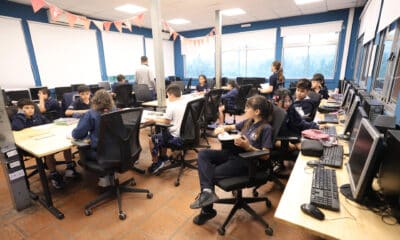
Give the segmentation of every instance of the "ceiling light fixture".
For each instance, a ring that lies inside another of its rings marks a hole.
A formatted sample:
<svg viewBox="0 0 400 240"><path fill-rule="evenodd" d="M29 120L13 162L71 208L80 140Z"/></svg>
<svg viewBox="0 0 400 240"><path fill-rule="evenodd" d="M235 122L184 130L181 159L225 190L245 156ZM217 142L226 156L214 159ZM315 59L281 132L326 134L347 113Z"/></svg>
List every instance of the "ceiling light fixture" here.
<svg viewBox="0 0 400 240"><path fill-rule="evenodd" d="M176 25L181 25L190 23L191 22L185 19L179 18L175 18L177 19L172 19L167 21L168 23Z"/></svg>
<svg viewBox="0 0 400 240"><path fill-rule="evenodd" d="M294 0L297 5L301 5L313 3L317 2L321 2L323 0Z"/></svg>
<svg viewBox="0 0 400 240"><path fill-rule="evenodd" d="M241 15L246 13L243 9L239 8L231 8L233 9L229 9L223 10L222 9L221 14L227 16L232 16Z"/></svg>
<svg viewBox="0 0 400 240"><path fill-rule="evenodd" d="M146 11L148 10L146 8L131 4L124 4L126 5L122 5L115 8L115 10L132 14L134 14Z"/></svg>

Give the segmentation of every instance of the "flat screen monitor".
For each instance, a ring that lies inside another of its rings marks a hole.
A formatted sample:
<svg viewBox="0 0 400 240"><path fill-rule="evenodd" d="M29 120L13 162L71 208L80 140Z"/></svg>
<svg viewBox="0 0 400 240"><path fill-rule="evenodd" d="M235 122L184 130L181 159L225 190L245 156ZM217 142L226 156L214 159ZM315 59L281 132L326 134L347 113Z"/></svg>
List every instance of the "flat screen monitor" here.
<svg viewBox="0 0 400 240"><path fill-rule="evenodd" d="M348 132L351 132L349 142L348 141L349 152L351 152L353 145L353 144L358 133L361 122L361 121L363 118L368 119L368 116L363 107L359 106L357 108L355 113L353 122L349 128Z"/></svg>
<svg viewBox="0 0 400 240"><path fill-rule="evenodd" d="M6 94L9 102L15 102L25 98L30 99L30 94L29 90L25 89L23 90L16 90L6 91Z"/></svg>
<svg viewBox="0 0 400 240"><path fill-rule="evenodd" d="M109 82L107 81L101 81L103 82L99 82L98 85L100 87L108 91L111 90L111 87Z"/></svg>
<svg viewBox="0 0 400 240"><path fill-rule="evenodd" d="M346 102L349 92L350 88L350 85L351 87L350 83L347 83L344 88L343 98L342 101L342 106L341 104L342 108Z"/></svg>
<svg viewBox="0 0 400 240"><path fill-rule="evenodd" d="M82 85L86 85L84 84L71 84L71 87L72 91L78 91L78 87Z"/></svg>
<svg viewBox="0 0 400 240"><path fill-rule="evenodd" d="M56 97L58 101L62 101L64 93L72 92L72 91L71 87L56 87L55 90Z"/></svg>
<svg viewBox="0 0 400 240"><path fill-rule="evenodd" d="M33 88L29 88L29 89L31 100L36 101L34 100L39 100L38 93L40 89L45 88L43 87L35 87Z"/></svg>
<svg viewBox="0 0 400 240"><path fill-rule="evenodd" d="M266 79L265 78L251 77L237 77L237 81L238 85L242 85L251 84L252 86L257 88L260 87L260 84L266 83Z"/></svg>
<svg viewBox="0 0 400 240"><path fill-rule="evenodd" d="M372 180L376 170L375 166L376 154L379 148L381 139L379 133L371 124L367 119L362 119L359 131L355 140L353 148L350 154L349 160L347 166L348 174L349 172L350 187L353 199L357 202L362 202L364 198L366 193L371 190L371 186Z"/></svg>
<svg viewBox="0 0 400 240"><path fill-rule="evenodd" d="M348 95L346 99L345 103L342 107L343 111L344 110L347 115L349 111L349 109L354 99L355 93L354 89L351 89L348 91Z"/></svg>
<svg viewBox="0 0 400 240"><path fill-rule="evenodd" d="M360 98L357 96L356 95L350 107L345 119L344 126L344 130L343 134L348 134L352 129L352 125L354 121L355 115L357 109L360 104Z"/></svg>

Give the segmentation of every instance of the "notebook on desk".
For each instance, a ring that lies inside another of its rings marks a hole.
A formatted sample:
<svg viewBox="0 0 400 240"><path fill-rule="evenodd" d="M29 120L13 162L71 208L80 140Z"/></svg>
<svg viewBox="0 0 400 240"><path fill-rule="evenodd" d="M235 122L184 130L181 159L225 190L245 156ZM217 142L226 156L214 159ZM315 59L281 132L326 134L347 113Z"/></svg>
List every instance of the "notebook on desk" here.
<svg viewBox="0 0 400 240"><path fill-rule="evenodd" d="M225 132L224 133L218 134L218 140L220 141L221 145L221 149L224 150L228 151L234 154L238 154L246 151L239 147L234 144L234 139L239 136L235 134L236 135L231 135Z"/></svg>

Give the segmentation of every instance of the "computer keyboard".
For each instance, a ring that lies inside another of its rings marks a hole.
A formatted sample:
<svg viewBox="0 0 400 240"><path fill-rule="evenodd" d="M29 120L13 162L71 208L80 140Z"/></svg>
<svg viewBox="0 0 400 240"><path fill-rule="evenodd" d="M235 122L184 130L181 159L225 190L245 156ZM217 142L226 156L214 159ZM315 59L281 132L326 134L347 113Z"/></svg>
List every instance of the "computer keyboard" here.
<svg viewBox="0 0 400 240"><path fill-rule="evenodd" d="M323 122L327 123L331 123L336 124L339 122L338 118L336 114L331 114L327 113L329 114L324 114L324 118Z"/></svg>
<svg viewBox="0 0 400 240"><path fill-rule="evenodd" d="M336 127L334 126L326 126L320 130L322 131L322 132L331 136L337 136L337 134Z"/></svg>
<svg viewBox="0 0 400 240"><path fill-rule="evenodd" d="M315 167L313 174L311 194L310 199L310 203L316 206L327 209L339 212L340 208L337 183L336 178L336 171L332 169L326 169L322 167Z"/></svg>
<svg viewBox="0 0 400 240"><path fill-rule="evenodd" d="M342 168L343 158L343 152L344 154L343 146L341 145L333 145L335 146L328 147L324 147L323 154L321 157L322 164L327 166L339 168Z"/></svg>

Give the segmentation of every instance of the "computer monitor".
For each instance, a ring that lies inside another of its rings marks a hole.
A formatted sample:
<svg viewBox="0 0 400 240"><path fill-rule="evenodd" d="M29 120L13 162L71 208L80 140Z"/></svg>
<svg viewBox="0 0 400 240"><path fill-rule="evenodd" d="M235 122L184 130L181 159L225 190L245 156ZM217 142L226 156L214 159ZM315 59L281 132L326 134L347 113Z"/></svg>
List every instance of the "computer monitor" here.
<svg viewBox="0 0 400 240"><path fill-rule="evenodd" d="M381 146L381 138L379 133L372 125L367 119L362 119L359 131L355 140L353 148L350 154L349 160L347 164L347 168L349 175L350 184L351 196L345 196L359 203L363 203L365 198L369 195L367 194L372 191L371 186L372 182L376 169L376 157Z"/></svg>
<svg viewBox="0 0 400 240"><path fill-rule="evenodd" d="M354 99L355 93L354 89L351 88L348 92L348 96L347 97L344 105L342 105L342 109L344 110L347 115L349 111L349 109Z"/></svg>
<svg viewBox="0 0 400 240"><path fill-rule="evenodd" d="M71 84L71 87L72 91L78 91L78 87L82 85L86 85L84 84Z"/></svg>
<svg viewBox="0 0 400 240"><path fill-rule="evenodd" d="M353 151L352 150L353 145L359 130L360 125L363 118L368 119L368 116L363 107L359 106L356 111L354 117L354 119L351 125L348 130L348 132L352 132L351 133L348 143L349 152Z"/></svg>
<svg viewBox="0 0 400 240"><path fill-rule="evenodd" d="M349 92L350 88L351 85L348 83L347 83L344 88L343 98L342 101L342 106L341 104L342 108L346 102Z"/></svg>
<svg viewBox="0 0 400 240"><path fill-rule="evenodd" d="M344 130L343 134L348 134L352 129L353 128L352 125L354 121L356 113L356 111L359 106L360 102L360 98L357 96L356 95L351 105L347 114L346 113L346 118L344 124Z"/></svg>
<svg viewBox="0 0 400 240"><path fill-rule="evenodd" d="M72 92L72 91L71 87L55 87L55 92L56 98L58 101L62 101L64 93Z"/></svg>
<svg viewBox="0 0 400 240"><path fill-rule="evenodd" d="M16 90L6 91L6 94L9 102L18 101L25 98L30 99L30 95L29 90L25 89L23 90Z"/></svg>
<svg viewBox="0 0 400 240"><path fill-rule="evenodd" d="M99 87L104 89L108 91L109 90L111 90L111 87L109 82L107 81L101 81L103 82L99 82L98 85Z"/></svg>
<svg viewBox="0 0 400 240"><path fill-rule="evenodd" d="M38 93L40 89L41 89L45 87L35 87L33 88L29 88L30 96L31 100L35 101L39 100L39 98Z"/></svg>

